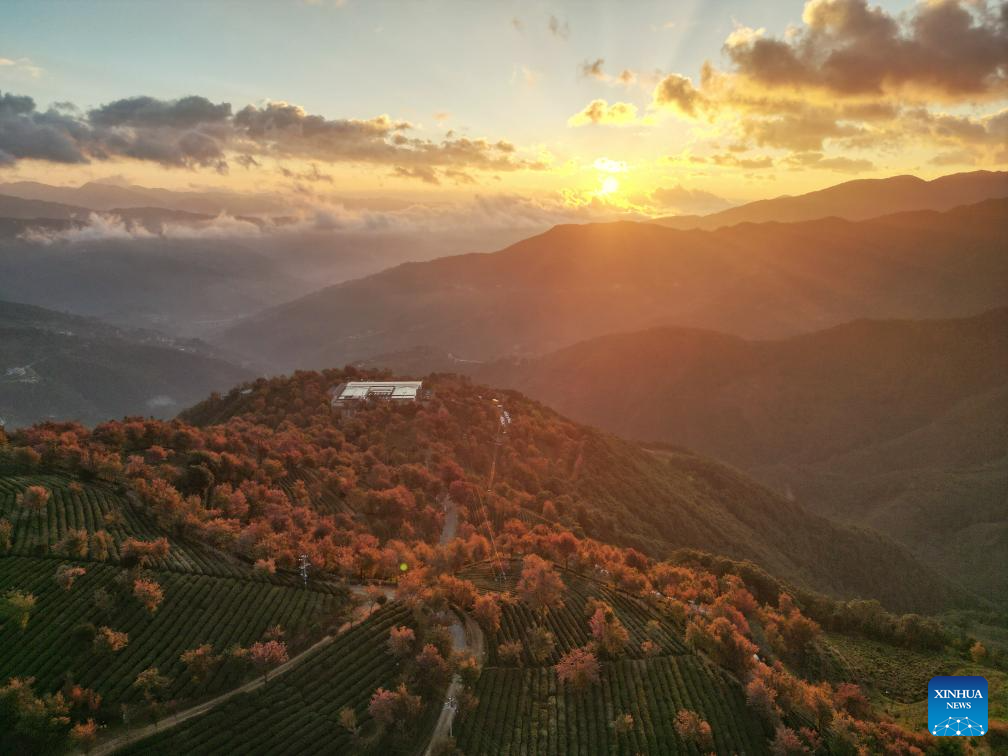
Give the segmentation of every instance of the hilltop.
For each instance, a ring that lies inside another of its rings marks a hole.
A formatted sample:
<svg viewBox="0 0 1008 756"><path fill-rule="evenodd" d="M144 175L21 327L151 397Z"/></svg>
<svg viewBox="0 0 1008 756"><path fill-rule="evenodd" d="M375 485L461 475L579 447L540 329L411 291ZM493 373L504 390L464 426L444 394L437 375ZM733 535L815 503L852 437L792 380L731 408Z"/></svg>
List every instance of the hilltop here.
<svg viewBox="0 0 1008 756"><path fill-rule="evenodd" d="M124 415L149 415L168 418L215 390L226 388L249 377L249 372L221 358L214 349L198 341L172 339L155 332L118 328L99 321L12 302L0 302L0 414L9 428L35 423L49 418L72 419L89 424Z"/></svg>
<svg viewBox="0 0 1008 756"><path fill-rule="evenodd" d="M427 344L473 361L542 353L607 333L667 325L711 329L754 338L777 337L834 325L859 317L956 317L1004 304L1008 297L1008 260L1005 256L1008 198L944 212L914 212L859 222L827 219L797 223L744 224L714 231L683 231L641 222L560 226L495 253L465 255L402 265L372 276L331 287L241 321L214 338L217 342L285 368L341 364Z"/></svg>

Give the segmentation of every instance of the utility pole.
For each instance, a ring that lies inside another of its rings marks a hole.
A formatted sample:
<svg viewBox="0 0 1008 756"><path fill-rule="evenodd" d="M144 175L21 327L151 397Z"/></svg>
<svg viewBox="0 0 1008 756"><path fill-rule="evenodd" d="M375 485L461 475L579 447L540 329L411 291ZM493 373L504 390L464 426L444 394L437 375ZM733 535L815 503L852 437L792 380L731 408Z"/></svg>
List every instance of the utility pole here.
<svg viewBox="0 0 1008 756"><path fill-rule="evenodd" d="M307 555L302 553L299 557L299 571L305 588L307 588L309 571L311 564Z"/></svg>

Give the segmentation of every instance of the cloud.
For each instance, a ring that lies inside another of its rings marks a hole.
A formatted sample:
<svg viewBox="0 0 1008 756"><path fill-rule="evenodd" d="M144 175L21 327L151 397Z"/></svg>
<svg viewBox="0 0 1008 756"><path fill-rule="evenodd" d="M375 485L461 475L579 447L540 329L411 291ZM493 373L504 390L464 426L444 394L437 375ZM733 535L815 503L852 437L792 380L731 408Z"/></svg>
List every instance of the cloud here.
<svg viewBox="0 0 1008 756"><path fill-rule="evenodd" d="M396 166L392 174L400 178L416 179L429 184L436 185L441 183L436 173L433 169L426 166L422 166L409 168L402 166Z"/></svg>
<svg viewBox="0 0 1008 756"><path fill-rule="evenodd" d="M570 33L568 21L564 20L562 21L553 15L550 15L547 26L552 35L564 40L568 39Z"/></svg>
<svg viewBox="0 0 1008 756"><path fill-rule="evenodd" d="M300 181L306 181L314 183L321 182L332 184L335 181L332 175L322 172L313 162L307 170L299 172L281 167L280 172L284 177Z"/></svg>
<svg viewBox="0 0 1008 756"><path fill-rule="evenodd" d="M586 61L580 65L579 70L581 76L595 78L601 80L606 80L606 75L603 70L604 58L598 58L592 62Z"/></svg>
<svg viewBox="0 0 1008 756"><path fill-rule="evenodd" d="M605 72L603 68L605 62L603 58L598 58L593 61L585 61L579 67L579 75L585 78L592 78L610 84L616 84L624 86L630 86L636 83L639 79L637 72L630 69L624 69L619 74L614 76Z"/></svg>
<svg viewBox="0 0 1008 756"><path fill-rule="evenodd" d="M868 159L854 159L843 156L827 157L820 152L795 152L782 161L793 169L801 169L810 168L820 170L827 170L846 173L859 173L874 170L876 166Z"/></svg>
<svg viewBox="0 0 1008 756"><path fill-rule="evenodd" d="M770 88L816 89L835 97L848 97L888 95L912 99L940 99L952 102L971 102L1004 95L1008 90L1008 5L1001 1L993 11L985 0L935 0L919 3L904 17L891 15L881 8L868 6L867 0L810 0L805 6L802 18L804 26L785 39L766 37L761 30L738 29L726 41L724 48L736 72L756 84Z"/></svg>
<svg viewBox="0 0 1008 756"><path fill-rule="evenodd" d="M653 93L653 105L660 108L670 108L688 117L695 117L698 109L706 104L705 97L694 87L690 78L674 73L663 77L656 86Z"/></svg>
<svg viewBox="0 0 1008 756"><path fill-rule="evenodd" d="M226 173L229 158L246 168L258 166L260 157L295 158L318 162L376 164L402 167L430 175L434 168L450 168L457 171L490 171L539 170L545 167L540 161L519 158L514 145L502 140L448 137L439 142L412 136L413 124L383 115L368 119L329 118L309 113L297 105L279 101L247 106L233 114L230 103L215 103L196 95L168 101L145 96L121 99L83 113L67 104L40 112L31 97L0 93L0 162L11 163L24 158L63 163L76 163L127 158L184 168L207 167ZM305 180L325 180L319 171Z"/></svg>
<svg viewBox="0 0 1008 756"><path fill-rule="evenodd" d="M13 59L0 56L0 73L11 72L27 75L29 78L36 79L41 78L45 73L43 69L32 62L30 58L24 57Z"/></svg>
<svg viewBox="0 0 1008 756"><path fill-rule="evenodd" d="M637 116L637 107L633 104L622 102L615 102L610 105L604 99L596 99L591 102L581 111L568 118L568 125L574 127L591 124L624 126L635 123Z"/></svg>
<svg viewBox="0 0 1008 756"><path fill-rule="evenodd" d="M595 160L592 166L597 170L610 173L621 173L627 171L627 165L625 161L617 161L604 157L602 157Z"/></svg>
<svg viewBox="0 0 1008 756"><path fill-rule="evenodd" d="M751 170L760 170L773 167L774 162L772 157L764 155L759 157L749 158L740 158L736 154L728 153L722 153L709 156L690 156L689 159L692 163L704 164L708 163L722 167L730 167L741 168Z"/></svg>

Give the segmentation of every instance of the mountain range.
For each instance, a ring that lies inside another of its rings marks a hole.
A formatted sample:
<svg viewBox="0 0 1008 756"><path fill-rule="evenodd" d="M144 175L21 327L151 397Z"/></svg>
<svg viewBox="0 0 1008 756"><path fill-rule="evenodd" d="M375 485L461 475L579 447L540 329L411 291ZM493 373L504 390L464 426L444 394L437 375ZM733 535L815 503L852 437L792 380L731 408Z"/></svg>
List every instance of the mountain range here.
<svg viewBox="0 0 1008 756"><path fill-rule="evenodd" d="M801 195L760 200L706 215L672 216L661 218L657 222L670 227L685 229L699 228L709 230L741 223L782 222L797 222L827 217L836 217L852 220L863 220L883 215L925 209L942 211L992 198L1008 197L1008 172L975 171L944 176L928 181L912 175L897 176L881 179L858 179Z"/></svg>
<svg viewBox="0 0 1008 756"><path fill-rule="evenodd" d="M250 376L247 371L224 360L209 347L197 341L172 339L153 332L120 329L95 320L16 303L0 302L0 415L9 429L47 420L76 420L90 425L125 415L169 417L215 390L225 389Z"/></svg>
<svg viewBox="0 0 1008 756"><path fill-rule="evenodd" d="M1008 198L938 212L919 211L854 222L832 218L796 223L743 224L711 231L670 229L657 224L629 222L559 226L493 254L470 254L402 265L365 278L332 286L243 320L212 337L219 343L283 369L340 364L423 345L446 349L462 359L485 360L546 352L606 333L672 325L717 330L751 338L773 338L824 328L860 317L912 318L964 316L1008 302Z"/></svg>

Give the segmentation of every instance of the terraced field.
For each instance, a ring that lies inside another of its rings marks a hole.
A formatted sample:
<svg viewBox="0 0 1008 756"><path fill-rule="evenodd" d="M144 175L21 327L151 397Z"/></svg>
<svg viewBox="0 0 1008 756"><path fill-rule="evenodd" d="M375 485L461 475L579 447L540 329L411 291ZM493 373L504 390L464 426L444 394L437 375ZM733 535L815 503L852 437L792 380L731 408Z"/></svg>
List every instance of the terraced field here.
<svg viewBox="0 0 1008 756"><path fill-rule="evenodd" d="M760 726L746 707L742 690L715 667L693 655L622 661L603 665L600 683L579 696L560 685L552 668L513 669L509 668L485 668L477 687L480 704L474 712L460 717L456 730L457 744L467 756L515 754L663 754L696 753L696 747L677 738L673 725L678 709L692 709L712 725L716 753L765 753L767 747ZM610 723L624 712L633 715L636 727L627 734L617 734Z"/></svg>
<svg viewBox="0 0 1008 756"><path fill-rule="evenodd" d="M660 646L662 654L684 654L687 650L681 639L682 630L666 619L655 614L639 599L611 588L601 583L564 569L562 576L567 587L564 596L564 608L550 611L546 618L546 625L556 639L556 650L547 663L555 663L564 654L576 647L584 646L590 639L585 608L590 597L608 602L631 635L625 653L632 658L642 658L641 643L650 637L644 628L651 619L659 620L658 634L652 639ZM489 650L488 664L494 665L498 663L496 644L524 640L529 630L539 623L539 617L522 602L512 606L502 606L501 627ZM474 581L479 586L501 589L500 584L494 582L488 567L481 565L465 572L462 576ZM533 661L526 650L523 660L525 665L532 665ZM518 575L517 562L511 570L512 575Z"/></svg>
<svg viewBox="0 0 1008 756"><path fill-rule="evenodd" d="M501 628L491 645L488 663L476 688L480 704L471 714L461 716L456 731L458 746L467 754L632 754L697 753L696 746L679 739L673 727L677 712L684 709L694 711L711 724L716 753L765 753L767 744L760 724L746 706L742 687L728 674L684 645L681 628L639 599L586 576L560 569L566 588L563 608L549 612L544 623L556 638L556 651L546 663L537 666L525 649L521 668L499 666L496 643L523 640L540 619L522 602L503 608ZM590 639L585 608L590 597L607 601L628 631L631 638L620 660L602 663L600 682L579 695L560 685L552 665L570 649L588 644ZM521 563L511 562L505 583L496 580L487 564L474 566L463 574L484 590L513 590ZM632 731L618 735L612 725L613 719L629 712L636 723ZM639 644L650 637L660 646L659 655L645 659ZM645 627L650 620L658 620L656 635L649 635Z"/></svg>
<svg viewBox="0 0 1008 756"><path fill-rule="evenodd" d="M109 701L132 701L139 696L130 686L139 672L152 665L173 679L167 697L180 699L226 690L250 674L220 666L203 685L194 685L179 658L182 651L210 642L219 653L235 643L245 645L261 639L269 626L283 625L292 654L322 635L330 625L339 623L347 603L337 589L309 590L237 579L162 571L150 571L164 591L164 601L153 616L133 598L124 599L108 615L95 606L94 593L101 587L113 593L113 581L122 570L100 563L78 563L88 571L66 592L53 580L58 561L51 559L9 556L0 558L0 593L12 588L32 592L38 600L24 634L13 622L0 629L0 678L35 676L39 690L52 690L60 686L69 672L75 682L94 688ZM75 639L75 629L89 623L96 626L107 625L130 636L127 648L108 657L98 657L89 643Z"/></svg>
<svg viewBox="0 0 1008 756"><path fill-rule="evenodd" d="M90 533L104 529L112 538L109 560L118 560L122 541L131 538L151 540L164 535L149 518L135 507L109 483L73 483L71 478L57 474L27 476L17 475L0 476L0 516L12 522L14 528L11 554L18 556L45 556L72 529L86 530ZM170 551L166 559L154 561L157 569L264 581L268 578L231 557L202 545L169 538ZM44 513L36 514L24 511L16 504L16 495L31 485L40 485L48 489L51 495ZM121 525L113 519L107 522L106 517L113 513L121 515ZM295 585L297 580L287 577L286 584Z"/></svg>
<svg viewBox="0 0 1008 756"><path fill-rule="evenodd" d="M373 742L374 724L366 711L370 698L378 686L394 688L399 674L397 662L385 649L389 630L393 625L409 624L410 610L400 605L393 605L377 613L364 623L346 632L294 669L254 692L240 695L210 712L124 750L123 754L239 753L244 754L341 754L377 751L388 754L393 746L387 741ZM428 705L411 742L425 743L439 711L439 705ZM342 707L352 707L361 727L361 739L357 740L339 724L338 713Z"/></svg>

